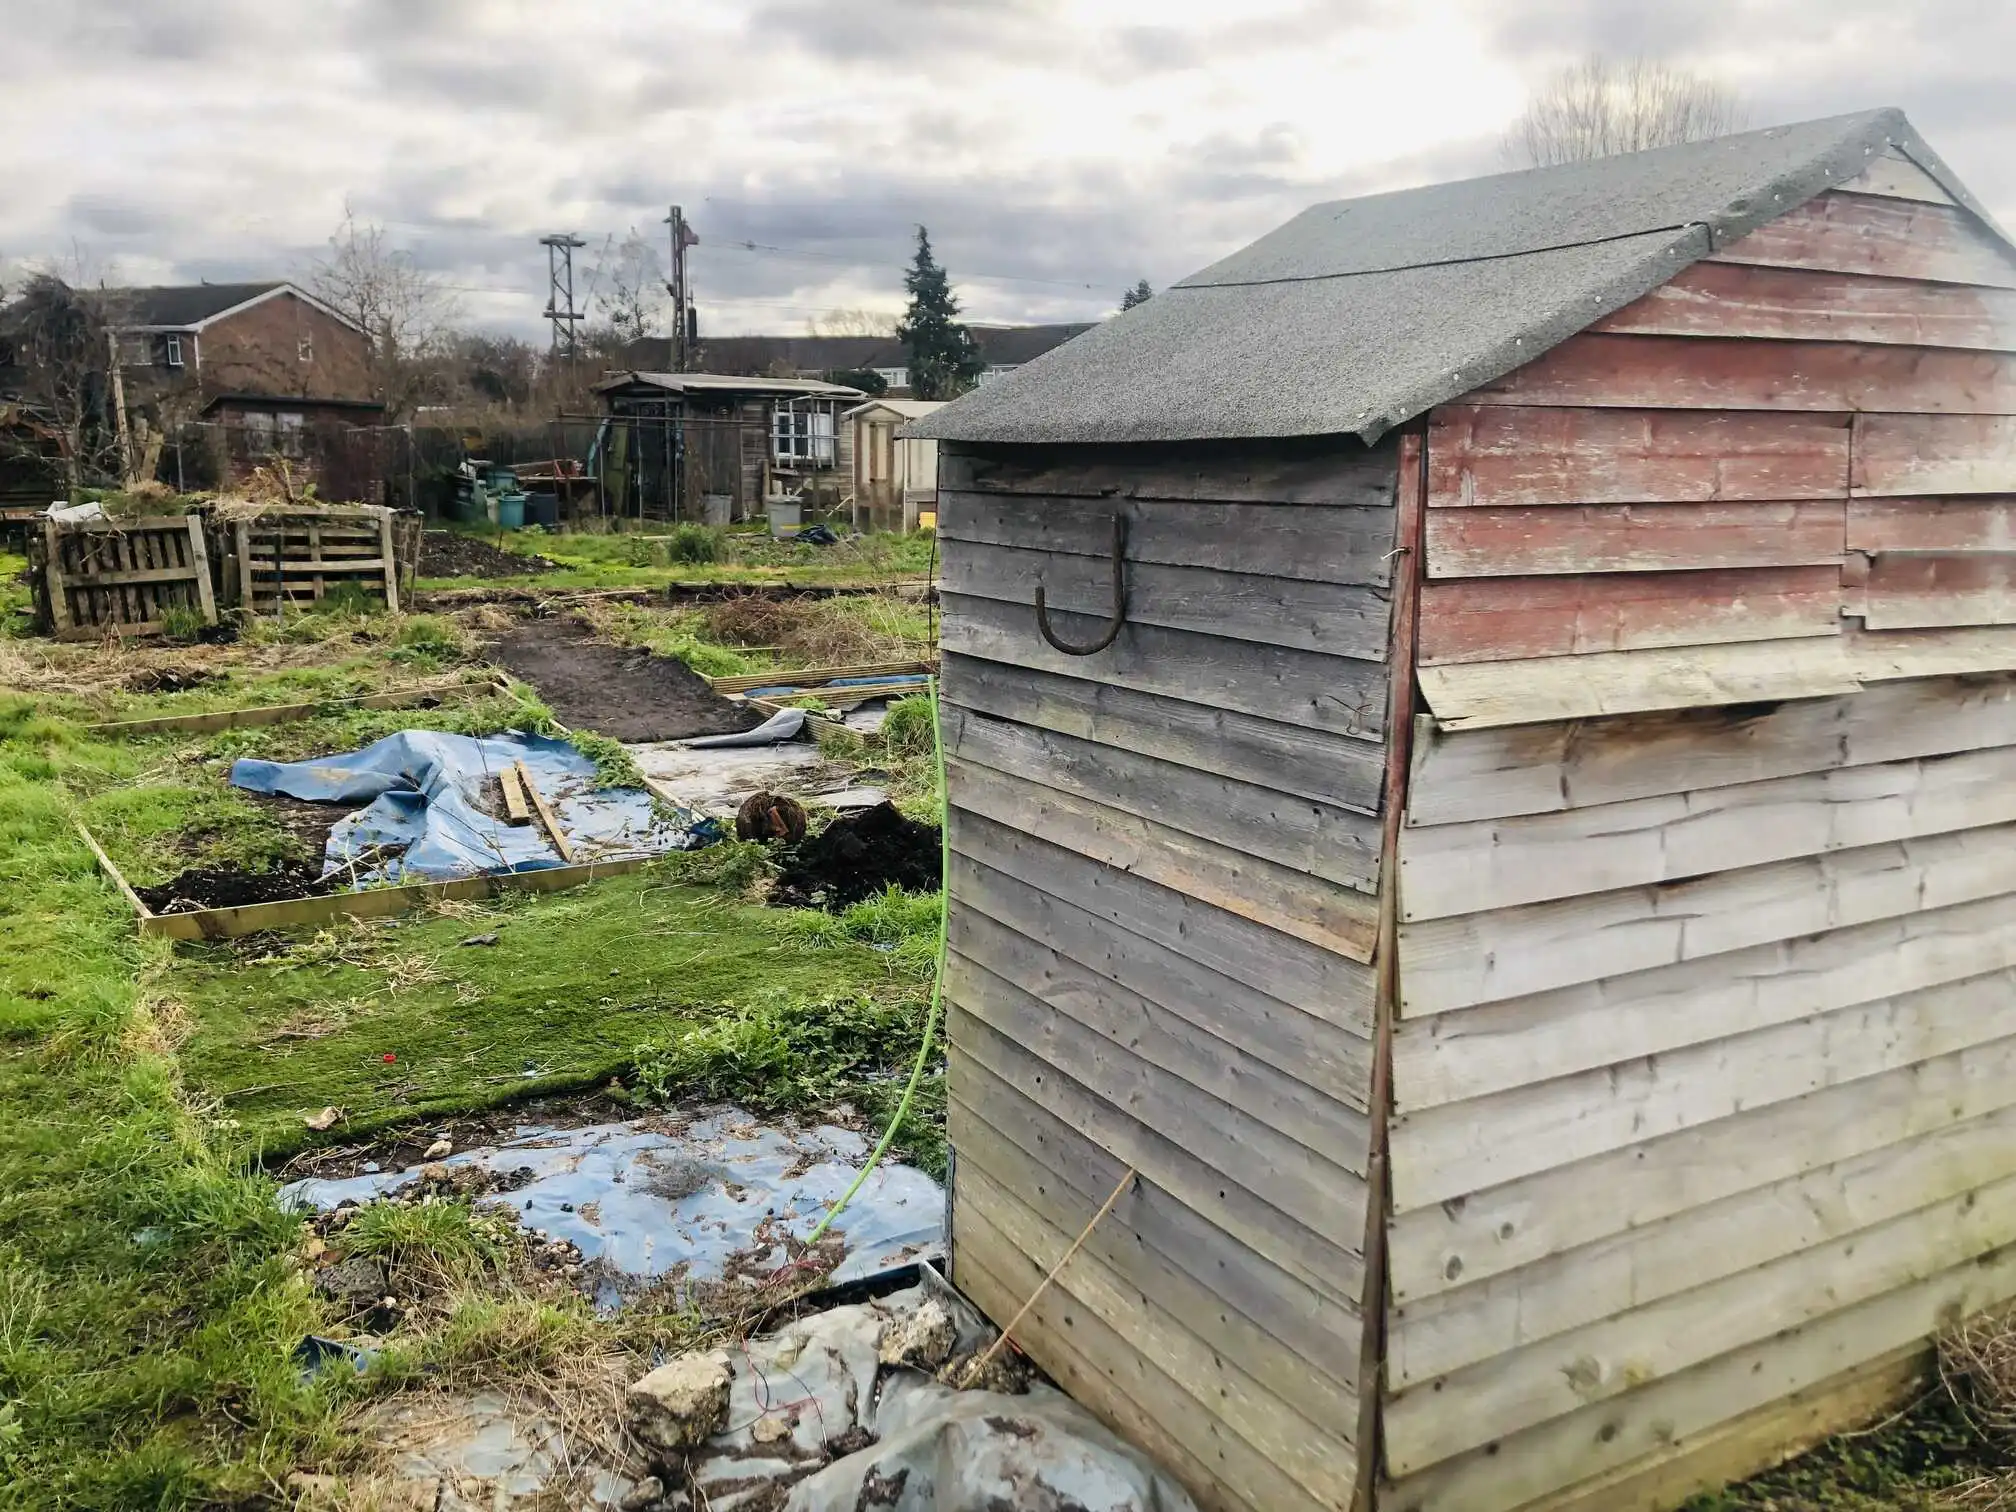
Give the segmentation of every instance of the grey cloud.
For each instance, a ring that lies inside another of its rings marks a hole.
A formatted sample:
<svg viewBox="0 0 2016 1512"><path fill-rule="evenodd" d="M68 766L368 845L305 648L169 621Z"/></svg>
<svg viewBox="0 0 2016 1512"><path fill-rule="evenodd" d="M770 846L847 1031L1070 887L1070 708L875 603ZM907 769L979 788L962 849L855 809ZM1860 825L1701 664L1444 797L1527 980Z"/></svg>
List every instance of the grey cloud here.
<svg viewBox="0 0 2016 1512"><path fill-rule="evenodd" d="M129 238L173 229L174 218L160 206L146 204L134 197L89 193L73 195L65 207L66 217L84 232L107 238Z"/></svg>

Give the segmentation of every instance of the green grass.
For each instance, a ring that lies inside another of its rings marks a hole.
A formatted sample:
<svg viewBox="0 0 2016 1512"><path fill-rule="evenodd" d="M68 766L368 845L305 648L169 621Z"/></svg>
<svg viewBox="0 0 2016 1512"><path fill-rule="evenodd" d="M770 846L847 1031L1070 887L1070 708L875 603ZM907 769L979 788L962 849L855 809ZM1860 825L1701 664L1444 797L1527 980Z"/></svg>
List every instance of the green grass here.
<svg viewBox="0 0 2016 1512"><path fill-rule="evenodd" d="M422 578L420 588L489 586L550 589L656 586L668 583L755 582L783 579L805 584L843 584L925 576L932 561L933 537L928 533L873 535L827 547L782 542L756 531L706 531L701 527L655 524L647 531L593 533L568 531L472 529L468 532L505 550L544 557L558 564L558 570L529 578ZM700 547L695 532L711 537L711 548Z"/></svg>
<svg viewBox="0 0 2016 1512"><path fill-rule="evenodd" d="M805 938L781 925L778 911L735 901L717 889L671 880L655 868L566 893L513 899L482 918L413 915L385 924L351 927L260 959L238 944L188 948L165 984L186 1005L194 1027L183 1053L193 1091L226 1109L244 1146L270 1157L312 1142L302 1117L328 1105L346 1110L340 1139L417 1117L491 1105L538 1092L598 1085L628 1070L639 1043L667 1040L784 999L804 1003L851 991L897 1005L917 996L914 964L863 943ZM495 930L496 946L460 946L461 939Z"/></svg>

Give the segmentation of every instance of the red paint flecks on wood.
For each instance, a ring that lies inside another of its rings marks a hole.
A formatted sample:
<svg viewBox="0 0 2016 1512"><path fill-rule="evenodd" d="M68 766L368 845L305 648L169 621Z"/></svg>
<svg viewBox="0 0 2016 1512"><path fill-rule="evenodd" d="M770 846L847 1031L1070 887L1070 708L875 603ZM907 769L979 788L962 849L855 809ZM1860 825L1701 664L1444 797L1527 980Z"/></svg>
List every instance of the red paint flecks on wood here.
<svg viewBox="0 0 2016 1512"><path fill-rule="evenodd" d="M2016 414L2016 356L2001 353L1844 342L1789 341L1584 333L1568 339L1525 366L1466 397L1473 403L1753 410L1854 411Z"/></svg>
<svg viewBox="0 0 2016 1512"><path fill-rule="evenodd" d="M1849 502L1845 537L1850 548L1868 553L1895 552L1945 553L2016 552L2016 496L1980 496L1859 499Z"/></svg>
<svg viewBox="0 0 2016 1512"><path fill-rule="evenodd" d="M1583 504L1840 498L1845 494L1848 471L1848 416L1842 415L1576 409L1458 404L1439 407L1430 418L1429 503L1432 508L1550 504Z"/></svg>
<svg viewBox="0 0 2016 1512"><path fill-rule="evenodd" d="M1572 505L1431 510L1427 523L1427 567L1431 578L1602 572L1633 572L1820 564L1838 562L1844 546L1844 504L1838 500L1654 505Z"/></svg>
<svg viewBox="0 0 2016 1512"><path fill-rule="evenodd" d="M2016 493L2016 418L2003 416L1865 414L1854 417L1852 492L1860 495Z"/></svg>
<svg viewBox="0 0 2016 1512"><path fill-rule="evenodd" d="M1421 658L1424 664L1472 662L1833 634L1839 631L1840 583L1836 566L1731 571L1640 573L1539 578L1495 578L1430 583L1424 587L1420 615Z"/></svg>
<svg viewBox="0 0 2016 1512"><path fill-rule="evenodd" d="M1906 200L1847 194L1835 190L1802 205L1713 254L1716 261L1794 267L2009 288L2016 287L2016 257L1962 209Z"/></svg>
<svg viewBox="0 0 2016 1512"><path fill-rule="evenodd" d="M2016 351L2016 291L1795 269L1702 262L1682 271L1666 284L1592 325L1592 332L1866 342L1902 345Z"/></svg>
<svg viewBox="0 0 2016 1512"><path fill-rule="evenodd" d="M2016 554L1940 556L1883 554L1872 558L1861 596L1867 629L1882 630L2016 623Z"/></svg>

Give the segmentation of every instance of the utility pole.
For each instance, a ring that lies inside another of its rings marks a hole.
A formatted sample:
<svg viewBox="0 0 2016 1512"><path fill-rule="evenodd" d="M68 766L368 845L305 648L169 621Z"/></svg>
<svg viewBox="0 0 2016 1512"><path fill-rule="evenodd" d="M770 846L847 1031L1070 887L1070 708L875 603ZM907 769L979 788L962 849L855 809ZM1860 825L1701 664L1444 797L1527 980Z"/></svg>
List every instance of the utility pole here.
<svg viewBox="0 0 2016 1512"><path fill-rule="evenodd" d="M697 320L687 268L686 249L699 243L699 239L685 220L681 206L673 205L667 218L670 252L670 277L665 287L672 300L672 347L675 371L686 371L697 343Z"/></svg>
<svg viewBox="0 0 2016 1512"><path fill-rule="evenodd" d="M563 348L570 364L575 360L577 347L576 334L578 323L587 317L575 309L572 261L573 250L587 246L584 241L570 234L555 234L540 238L540 243L549 250L549 296L544 315L552 324L552 345L556 354Z"/></svg>

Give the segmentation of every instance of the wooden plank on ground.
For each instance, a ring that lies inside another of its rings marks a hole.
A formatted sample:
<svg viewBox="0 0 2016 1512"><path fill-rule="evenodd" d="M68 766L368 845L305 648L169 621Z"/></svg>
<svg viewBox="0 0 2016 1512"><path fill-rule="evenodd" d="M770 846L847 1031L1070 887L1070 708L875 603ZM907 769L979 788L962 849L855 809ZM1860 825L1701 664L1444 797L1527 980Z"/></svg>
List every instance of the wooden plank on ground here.
<svg viewBox="0 0 2016 1512"><path fill-rule="evenodd" d="M498 774L508 824L514 826L526 826L532 824L533 816L523 781L514 762L511 766L502 768Z"/></svg>
<svg viewBox="0 0 2016 1512"><path fill-rule="evenodd" d="M1099 803L962 760L949 763L949 797L953 807L980 815L1012 830L1040 834L1058 846L1103 865L1142 877L1192 898L1360 962L1371 961L1376 928L1376 904L1367 893L1326 882Z"/></svg>
<svg viewBox="0 0 2016 1512"><path fill-rule="evenodd" d="M1907 555L1882 552L1871 563L1861 597L1864 624L1873 631L1981 625L2016 625L2016 555Z"/></svg>
<svg viewBox="0 0 2016 1512"><path fill-rule="evenodd" d="M1397 442L1391 435L1370 448L1348 436L1271 438L1263 441L1215 441L1158 445L1153 463L1144 462L1138 446L1054 446L993 449L947 444L940 447L939 490L1044 496L1075 495L1106 499L1150 499L1375 507L1390 506L1395 498Z"/></svg>
<svg viewBox="0 0 2016 1512"><path fill-rule="evenodd" d="M1084 1247L1114 1275L1170 1313L1296 1411L1318 1423L1342 1422L1356 1411L1355 1374L1360 1329L1356 1312L1339 1310L1154 1186L1136 1178L1106 1219L1091 1227ZM1110 1160L970 1061L962 1067L962 1089L948 1101L947 1133L959 1150L961 1192L970 1172L1006 1190L1063 1234L1081 1233L1120 1179L1120 1166L1098 1194L1084 1192L1091 1167ZM982 1107L998 1110L1010 1127L990 1122Z"/></svg>
<svg viewBox="0 0 2016 1512"><path fill-rule="evenodd" d="M1383 586L1390 581L1395 512L1389 501L1376 506L1334 507L1317 504L1148 503L1141 500L1018 495L1006 508L1001 495L940 489L938 533L949 561L954 555L953 541L1086 556L1105 561L1110 555L1114 516L1125 521L1127 561L1184 566L1207 564L1222 572L1335 583Z"/></svg>
<svg viewBox="0 0 2016 1512"><path fill-rule="evenodd" d="M1849 696L1791 702L1774 708L1694 709L1567 725L1519 726L1470 732L1432 730L1415 744L1406 822L1414 826L1538 813L1829 769L2016 744L2016 677L1952 679L1927 666L1898 675L1927 680L1867 688ZM1858 676L1872 675L1865 644L2003 633L1964 631L1853 637Z"/></svg>
<svg viewBox="0 0 2016 1512"><path fill-rule="evenodd" d="M946 656L942 698L971 710L1216 773L1257 779L1278 790L1374 814L1380 811L1384 747L1369 741L1143 692L1108 682L1016 668L953 653Z"/></svg>
<svg viewBox="0 0 2016 1512"><path fill-rule="evenodd" d="M1402 1305L1482 1282L1749 1191L2016 1105L2016 1040L2003 1040L1922 1061L1624 1147L1468 1196L1463 1202L1411 1210L1388 1219L1391 1297ZM1606 1193L1601 1203L1586 1201L1591 1190Z"/></svg>
<svg viewBox="0 0 2016 1512"><path fill-rule="evenodd" d="M2004 970L1679 1050L1650 1061L1603 1068L1483 1098L1399 1116L1390 1129L1393 1211L1400 1212L1463 1196L1670 1133L1958 1050L1992 1042L2016 1032L2016 972Z"/></svg>
<svg viewBox="0 0 2016 1512"><path fill-rule="evenodd" d="M1426 521L1426 557L1430 579L1523 575L1778 567L1839 563L1844 551L1844 503L1824 501L1450 508L1430 511Z"/></svg>
<svg viewBox="0 0 2016 1512"><path fill-rule="evenodd" d="M1407 829L1400 851L1403 919L1411 922L1567 898L1880 843L2016 820L2016 747L1991 747L1984 750L1800 774L1533 815Z"/></svg>
<svg viewBox="0 0 2016 1512"><path fill-rule="evenodd" d="M945 753L1030 781L1054 787L1224 845L1244 849L1276 864L1369 892L1376 885L1379 839L1378 819L1358 811L1285 794L1252 782L1238 781L1117 748L974 713L951 703L940 708Z"/></svg>
<svg viewBox="0 0 2016 1512"><path fill-rule="evenodd" d="M1429 417L1428 462L1430 520L1438 508L1802 500L1844 497L1849 463L1849 417L1799 412L1733 413L1453 404L1436 407Z"/></svg>
<svg viewBox="0 0 2016 1512"><path fill-rule="evenodd" d="M1929 1228L1935 1205L1965 1201L1972 1192L2006 1186L2016 1169L2016 1110L2006 1109L1752 1190L1398 1309L1389 1329L1388 1378L1396 1388L1412 1387L1545 1341L1561 1346L1579 1330L1735 1277L1745 1278L1743 1294L1725 1300L1736 1311L1754 1307L1747 1283L1756 1267L1782 1262L1910 1215Z"/></svg>
<svg viewBox="0 0 2016 1512"><path fill-rule="evenodd" d="M1589 327L1594 332L1884 343L1904 346L2016 351L2016 291L1781 268L1703 262L1686 269L1655 290Z"/></svg>
<svg viewBox="0 0 2016 1512"><path fill-rule="evenodd" d="M1922 415L1870 413L1856 416L1852 491L1855 495L1990 494L2016 493L2016 417L1983 415Z"/></svg>
<svg viewBox="0 0 2016 1512"><path fill-rule="evenodd" d="M1124 608L1127 621L1371 661L1383 660L1389 607L1383 588L1220 571L1202 554L1188 566L1137 561L1123 557ZM1109 558L967 543L949 544L944 552L943 581L945 592L1000 601L1033 613L1034 595L1042 587L1050 614L1066 611L1103 621L1111 612L1114 568Z"/></svg>
<svg viewBox="0 0 2016 1512"><path fill-rule="evenodd" d="M1837 634L1840 626L1841 584L1837 566L1811 566L1699 572L1635 572L1548 577L1490 577L1426 583L1421 590L1420 653L1422 665L1487 661Z"/></svg>
<svg viewBox="0 0 2016 1512"><path fill-rule="evenodd" d="M1466 402L1489 404L1768 411L1854 411L2002 415L2016 413L2016 355L1998 352L1861 343L1587 333L1572 336L1516 370L1466 396Z"/></svg>
<svg viewBox="0 0 2016 1512"><path fill-rule="evenodd" d="M1099 864L1045 840L970 811L955 809L951 815L952 850L1223 975L1369 1038L1372 1017L1373 973L1357 962L1311 946L1300 939L1191 898L1143 876Z"/></svg>
<svg viewBox="0 0 2016 1512"><path fill-rule="evenodd" d="M1994 825L1872 845L1679 880L1404 925L1401 940L1407 955L1401 1006L1402 1017L1442 1012L1962 902L2016 891L2016 825Z"/></svg>
<svg viewBox="0 0 2016 1512"><path fill-rule="evenodd" d="M1958 1266L1730 1354L1612 1402L1592 1403L1509 1440L1477 1449L1389 1489L1381 1504L1392 1512L1500 1512L1687 1440L1717 1425L1734 1421L1862 1363L1883 1357L1928 1338L1957 1318L2000 1304L2016 1293L2016 1246Z"/></svg>
<svg viewBox="0 0 2016 1512"><path fill-rule="evenodd" d="M571 864L575 861L574 850L552 809L539 789L532 773L521 759L514 763L516 775L526 797L538 819L542 828L564 863Z"/></svg>
<svg viewBox="0 0 2016 1512"><path fill-rule="evenodd" d="M149 916L139 921L141 934L184 940L223 939L271 930L286 930L343 917L383 918L434 902L480 899L516 892L552 892L566 890L601 878L626 874L652 864L658 857L635 857L438 882L369 889L310 898Z"/></svg>
<svg viewBox="0 0 2016 1512"><path fill-rule="evenodd" d="M1375 742L1382 736L1388 673L1385 664L1136 623L1124 625L1112 647L1089 657L1068 656L1047 645L1038 634L1032 607L947 593L941 635L943 650L1027 669L1118 684L1143 692ZM1105 618L1064 613L1050 616L1058 634L1085 643L1103 633Z"/></svg>
<svg viewBox="0 0 2016 1512"><path fill-rule="evenodd" d="M1840 636L1828 636L1782 641L1747 642L1673 649L1649 649L1468 664L1425 666L1418 672L1423 695L1442 729L1458 730L1583 719L1631 713L1812 698L1860 690Z"/></svg>
<svg viewBox="0 0 2016 1512"><path fill-rule="evenodd" d="M1370 1070L1368 1042L1125 934L997 873L964 874L951 929L953 950L1032 997L1253 1115L1329 1159L1363 1172ZM1107 940L1118 960L1100 954ZM1179 974L1186 965L1195 976L1186 982ZM1054 922L1054 932L1031 932Z"/></svg>
<svg viewBox="0 0 2016 1512"><path fill-rule="evenodd" d="M1167 1295L1179 1313L1178 1299L1210 1296L1216 1322L1200 1319L1197 1326L1233 1350L1254 1374L1281 1381L1291 1401L1298 1398L1286 1383L1309 1382L1313 1400L1350 1396L1355 1392L1361 1331L1359 1306L1313 1288L1152 1181L1142 1177L1132 1182L1110 1214L1088 1239L1088 1245L1145 1290ZM969 1055L951 1061L948 1131L963 1163L977 1163L1070 1232L1079 1232L1117 1184L1127 1164L1025 1097Z"/></svg>
<svg viewBox="0 0 2016 1512"><path fill-rule="evenodd" d="M947 1008L951 1045L1029 1099L1165 1189L1204 1218L1335 1301L1355 1308L1362 1293L1363 1259L1356 1251L1324 1238L1203 1159L1186 1144L1174 1141L994 1029L953 999ZM1353 1218L1362 1225L1365 1209L1363 1184L1345 1176L1330 1193L1330 1228L1348 1232Z"/></svg>
<svg viewBox="0 0 2016 1512"><path fill-rule="evenodd" d="M1172 1425L1185 1423L1225 1464L1239 1486L1271 1507L1283 1496L1315 1497L1310 1506L1338 1506L1348 1501L1358 1462L1348 1439L1295 1414L1166 1312L1127 1288L1096 1257L1080 1249L1051 1285L1076 1319L1088 1313L1175 1386L1183 1401L1158 1392ZM981 1176L955 1194L954 1215L958 1230L996 1266L1010 1256L1037 1276L1047 1275L1069 1248L1073 1236L1057 1232L1011 1193Z"/></svg>
<svg viewBox="0 0 2016 1512"><path fill-rule="evenodd" d="M1955 207L1836 191L1821 195L1771 221L1711 255L1714 260L2016 289L2016 257L1967 212Z"/></svg>

